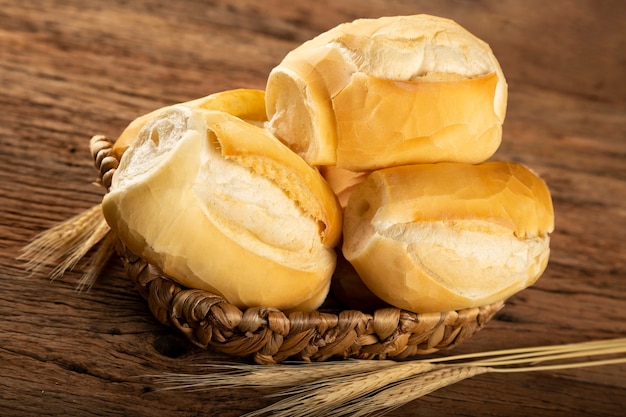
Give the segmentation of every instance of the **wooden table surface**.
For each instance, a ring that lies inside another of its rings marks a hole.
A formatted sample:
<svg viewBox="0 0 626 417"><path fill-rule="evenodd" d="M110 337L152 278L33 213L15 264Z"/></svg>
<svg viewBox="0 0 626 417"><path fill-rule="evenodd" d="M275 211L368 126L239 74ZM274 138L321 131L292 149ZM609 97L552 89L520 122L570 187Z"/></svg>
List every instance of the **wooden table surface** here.
<svg viewBox="0 0 626 417"><path fill-rule="evenodd" d="M237 416L270 404L269 390L160 391L148 374L197 371L190 365L230 359L189 345L173 330L158 324L125 276L120 263L112 259L98 283L88 292L76 292L75 287L83 266L52 283L44 271L29 277L15 257L33 235L99 202L103 193L91 183L97 178L88 153L89 136L99 133L115 138L132 118L159 107L233 88L263 88L268 73L290 49L334 25L357 17L425 13L451 17L491 45L508 78L510 99L502 146L494 157L526 163L544 177L552 190L557 220L548 270L535 286L513 297L488 327L450 353L575 342L626 336L626 37L623 27L626 3L621 1L389 1L176 1L0 0L0 416L57 416ZM443 389L390 413L397 416L573 415L622 416L626 407L626 365L509 375L484 374Z"/></svg>

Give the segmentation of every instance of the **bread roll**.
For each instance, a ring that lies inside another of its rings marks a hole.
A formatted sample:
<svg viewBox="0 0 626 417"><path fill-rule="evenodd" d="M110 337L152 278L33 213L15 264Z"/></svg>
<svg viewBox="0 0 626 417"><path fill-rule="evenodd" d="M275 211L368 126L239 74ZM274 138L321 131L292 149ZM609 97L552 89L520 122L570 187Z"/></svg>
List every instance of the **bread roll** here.
<svg viewBox="0 0 626 417"><path fill-rule="evenodd" d="M499 64L488 45L451 20L426 15L361 19L340 25L303 44L287 54L283 61L272 70L267 81L265 98L268 117L268 128L280 139L312 165L333 165L355 171L366 171L397 165L446 161L477 163L488 159L499 147L507 100L507 85Z"/></svg>
<svg viewBox="0 0 626 417"><path fill-rule="evenodd" d="M224 112L201 109L197 106L175 105L153 112L127 148L113 177L110 192L103 198L103 209L106 220L117 235L134 253L161 269L163 273L186 287L203 289L219 294L238 307L267 306L287 310L315 310L325 299L336 260L334 248L341 235L341 210L334 195L319 173L265 130Z"/></svg>
<svg viewBox="0 0 626 417"><path fill-rule="evenodd" d="M354 191L345 210L343 254L353 265L368 288L380 298L397 307L416 312L439 312L486 305L506 298L534 283L545 269L549 255L549 233L554 229L554 214L549 190L543 181L522 165L503 162L487 162L482 164L444 163L397 167L375 171Z"/></svg>

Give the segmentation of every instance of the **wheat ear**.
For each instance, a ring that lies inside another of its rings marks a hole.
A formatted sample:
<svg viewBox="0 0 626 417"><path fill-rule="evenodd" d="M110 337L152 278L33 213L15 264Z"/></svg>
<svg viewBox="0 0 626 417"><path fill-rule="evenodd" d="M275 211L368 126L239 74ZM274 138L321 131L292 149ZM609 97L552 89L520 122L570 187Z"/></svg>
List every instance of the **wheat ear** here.
<svg viewBox="0 0 626 417"><path fill-rule="evenodd" d="M270 366L263 366L247 364L208 364L198 365L202 369L207 369L208 373L199 374L177 373L167 373L160 375L146 375L158 384L167 385L160 390L182 389L195 391L200 390L227 388L258 387L291 387L322 379L339 377L380 370L397 365L394 361L370 361L349 359L342 361L330 362L296 363L278 364Z"/></svg>
<svg viewBox="0 0 626 417"><path fill-rule="evenodd" d="M64 275L66 271L72 270L79 261L93 248L101 242L105 243L94 255L86 273L79 282L77 288L81 290L90 288L112 254L115 241L112 233L104 218L100 203L62 222L39 234L25 246L17 259L25 262L25 269L34 274L47 266L52 266L53 268L49 275L52 281Z"/></svg>
<svg viewBox="0 0 626 417"><path fill-rule="evenodd" d="M332 412L332 416L349 416L358 417L363 416L384 415L410 402L423 397L437 390L454 384L463 380L490 371L485 367L457 365L459 366L436 365L433 370L422 374L417 374L405 379L398 379L383 388L339 405Z"/></svg>
<svg viewBox="0 0 626 417"><path fill-rule="evenodd" d="M405 378L427 374L437 366L424 360L400 364L392 362L391 366L376 370L367 369L363 372L333 377L311 382L276 394L278 396L286 396L288 397L261 410L245 414L245 417L254 417L263 415L269 412L275 417L309 417L334 415L352 415L351 411L341 414L341 410L349 407L355 399L358 399ZM334 389L327 389L330 385Z"/></svg>

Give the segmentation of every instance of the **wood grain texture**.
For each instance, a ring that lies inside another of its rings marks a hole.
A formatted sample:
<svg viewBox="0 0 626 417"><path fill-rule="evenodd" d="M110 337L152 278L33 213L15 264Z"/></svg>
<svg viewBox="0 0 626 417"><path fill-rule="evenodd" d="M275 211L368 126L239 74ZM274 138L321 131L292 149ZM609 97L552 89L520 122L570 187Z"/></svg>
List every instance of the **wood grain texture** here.
<svg viewBox="0 0 626 417"><path fill-rule="evenodd" d="M189 392L161 391L147 375L168 372L194 372L194 364L229 358L193 348L175 332L158 324L124 275L119 263L112 259L99 283L87 294L73 290L82 268L51 284L44 272L30 277L15 259L23 245L35 234L101 201L101 191L91 183L97 177L88 154L88 138L97 132L115 137L132 118L161 106L236 87L263 88L268 71L293 47L330 27L353 18L398 14L429 13L453 18L491 45L509 80L510 98L503 143L495 158L524 162L544 177L552 189L557 219L550 264L537 285L513 297L489 327L456 349L455 353L626 336L626 35L622 24L626 3L619 1L425 1L397 0L292 2L275 0L206 1L120 0L104 2L81 0L0 1L0 414L10 416L194 416L205 415L236 416L272 403L265 390ZM488 415L621 416L626 406L626 366L514 375L482 375L433 393L392 413L396 416Z"/></svg>

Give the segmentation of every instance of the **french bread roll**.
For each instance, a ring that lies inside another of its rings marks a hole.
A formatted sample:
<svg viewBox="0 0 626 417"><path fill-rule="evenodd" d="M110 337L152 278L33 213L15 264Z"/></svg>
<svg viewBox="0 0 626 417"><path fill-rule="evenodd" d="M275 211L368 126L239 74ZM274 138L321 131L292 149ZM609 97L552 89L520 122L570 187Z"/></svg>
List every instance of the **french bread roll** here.
<svg viewBox="0 0 626 417"><path fill-rule="evenodd" d="M131 140L113 177L110 191L103 199L104 216L114 232L132 252L151 263L173 280L189 288L204 289L223 296L227 301L240 307L265 306L286 310L314 310L325 300L336 261L334 248L341 236L341 211L335 196L319 173L265 130L227 113L184 104L171 106L153 112Z"/></svg>
<svg viewBox="0 0 626 417"><path fill-rule="evenodd" d="M343 255L354 267L365 284L378 297L394 306L419 313L445 311L481 306L505 299L534 283L544 271L549 258L549 234L554 229L554 212L548 188L541 179L522 165L505 162L486 162L481 164L443 163L394 167L373 172L351 195L344 214Z"/></svg>
<svg viewBox="0 0 626 417"><path fill-rule="evenodd" d="M361 19L340 25L306 42L290 52L271 72L267 81L265 98L269 130L312 165L333 165L355 171L367 171L398 165L447 161L477 163L487 159L499 148L507 101L507 84L500 66L488 45L451 20L427 15Z"/></svg>

